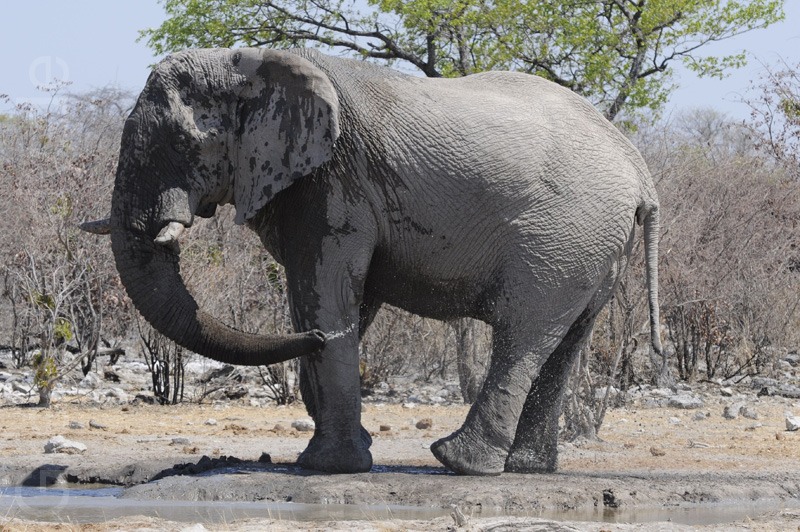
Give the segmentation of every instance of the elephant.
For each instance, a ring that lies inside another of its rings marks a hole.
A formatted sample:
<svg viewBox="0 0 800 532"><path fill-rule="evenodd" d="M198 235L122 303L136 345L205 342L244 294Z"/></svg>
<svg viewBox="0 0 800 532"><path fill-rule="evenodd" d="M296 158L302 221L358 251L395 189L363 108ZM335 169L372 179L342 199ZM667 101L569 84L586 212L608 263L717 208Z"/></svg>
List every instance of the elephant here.
<svg viewBox="0 0 800 532"><path fill-rule="evenodd" d="M557 468L558 421L569 367L587 340L600 310L610 299L631 255L637 225L642 226L652 347L659 354L658 272L659 200L646 165L635 147L585 99L550 81L525 73L487 72L454 79L417 77L361 60L330 56L313 49L285 50L244 48L189 50L171 55L155 66L124 127L109 219L86 224L87 231L109 233L117 271L136 309L161 333L200 355L233 364L260 365L300 357L301 396L317 428L297 462L304 468L333 473L367 472L372 468L371 439L360 420L359 341L383 303L441 321L467 317L488 323L494 332L490 367L478 397L458 431L433 443L430 450L441 463L458 474L494 475L506 472L551 472ZM180 276L178 236L198 217L210 217L223 204L234 204L236 223L248 225L284 269L294 334L259 336L236 331L199 309Z"/></svg>

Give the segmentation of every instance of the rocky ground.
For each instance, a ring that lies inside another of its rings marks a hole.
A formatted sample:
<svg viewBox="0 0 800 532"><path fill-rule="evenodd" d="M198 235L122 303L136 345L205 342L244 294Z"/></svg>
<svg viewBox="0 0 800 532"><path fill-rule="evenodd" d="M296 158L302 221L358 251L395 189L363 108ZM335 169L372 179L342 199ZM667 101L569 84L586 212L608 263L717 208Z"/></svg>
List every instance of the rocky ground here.
<svg viewBox="0 0 800 532"><path fill-rule="evenodd" d="M609 411L598 441L562 443L560 471L552 475L504 475L489 478L458 477L443 470L427 449L431 442L457 429L466 414L455 383L422 384L400 380L384 383L364 402L363 423L373 435L374 470L368 474L335 476L311 474L291 466L310 435L311 423L300 405L275 407L257 375L245 372L221 379L219 367L203 360L192 363L187 370L188 396L205 396L204 403L162 406L147 404L149 375L140 361L121 359L110 372L101 369L84 377L79 373L60 386L48 411L23 405L35 400L28 372L16 370L0 355L0 474L0 486L10 486L0 498L7 501L22 486L64 487L69 483L103 483L125 487L120 499L109 507L95 525L75 524L81 517L50 513L50 519L62 519L61 529L186 529L186 521L202 521L205 528L248 530L262 529L425 530L455 528L489 530L673 530L682 528L783 530L800 528L800 431L789 430L800 424L800 358L791 355L781 362L778 380L754 378L737 383L709 383L665 389L642 387L628 392L623 406ZM0 528L47 529L55 525L34 522L41 514L0 507ZM170 508L188 504L222 513L224 519L170 517ZM159 501L160 512L141 510L145 517L118 516L113 511L137 501ZM267 514L248 519L246 509L267 509ZM246 510L225 513L239 505ZM417 514L405 507L424 509Z"/></svg>

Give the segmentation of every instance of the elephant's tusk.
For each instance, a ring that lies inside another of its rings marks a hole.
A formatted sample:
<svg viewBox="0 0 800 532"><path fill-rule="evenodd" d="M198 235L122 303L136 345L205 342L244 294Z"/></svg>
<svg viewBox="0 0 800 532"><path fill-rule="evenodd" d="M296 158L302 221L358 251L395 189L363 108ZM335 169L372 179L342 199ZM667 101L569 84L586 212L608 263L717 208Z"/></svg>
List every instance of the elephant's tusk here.
<svg viewBox="0 0 800 532"><path fill-rule="evenodd" d="M83 222L79 224L79 228L84 231L95 234L102 235L107 235L111 233L111 223L110 218L100 220Z"/></svg>
<svg viewBox="0 0 800 532"><path fill-rule="evenodd" d="M166 245L176 242L185 229L185 227L181 222L172 221L159 232L158 236L154 239L155 243Z"/></svg>

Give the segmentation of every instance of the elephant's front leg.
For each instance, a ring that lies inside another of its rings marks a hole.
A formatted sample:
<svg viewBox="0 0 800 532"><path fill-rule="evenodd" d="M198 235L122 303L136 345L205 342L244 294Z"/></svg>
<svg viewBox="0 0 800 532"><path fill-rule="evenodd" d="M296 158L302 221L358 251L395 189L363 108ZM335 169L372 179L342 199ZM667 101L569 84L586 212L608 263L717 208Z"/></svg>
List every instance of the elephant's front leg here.
<svg viewBox="0 0 800 532"><path fill-rule="evenodd" d="M359 363L359 311L368 261L367 255L353 250L346 257L341 255L341 242L328 242L323 250L324 260L314 261L305 268L287 267L290 301L294 321L299 330L320 329L328 336L323 352L301 359L300 387L304 402L316 425L314 436L298 459L298 463L304 468L335 473L366 472L373 466L370 451L371 438L360 422L361 405Z"/></svg>

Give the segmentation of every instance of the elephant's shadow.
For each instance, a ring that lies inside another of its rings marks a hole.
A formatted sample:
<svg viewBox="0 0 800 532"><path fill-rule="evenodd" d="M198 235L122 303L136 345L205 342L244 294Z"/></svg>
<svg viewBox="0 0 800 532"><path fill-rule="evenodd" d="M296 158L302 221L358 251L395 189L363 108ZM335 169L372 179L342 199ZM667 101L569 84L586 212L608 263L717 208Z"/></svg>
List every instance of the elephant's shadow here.
<svg viewBox="0 0 800 532"><path fill-rule="evenodd" d="M225 474L247 474L253 472L264 472L294 476L304 477L320 475L329 475L329 473L305 469L294 463L272 463L269 456L265 452L259 460L244 460L231 456L221 456L215 459L205 455L195 463L184 463L176 464L155 474L149 481L154 481L173 476L209 476ZM397 473L423 475L456 475L444 467L389 465L373 465L369 473Z"/></svg>

